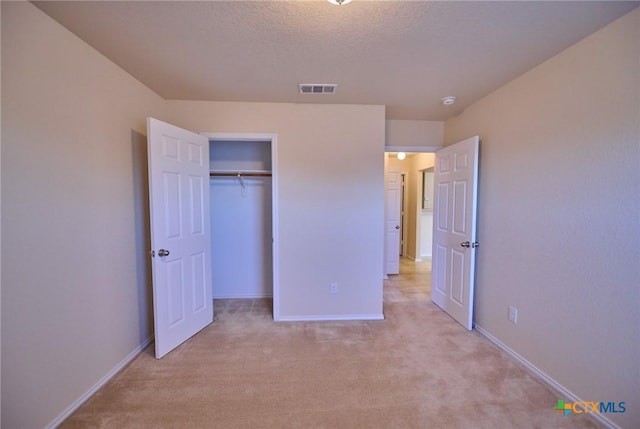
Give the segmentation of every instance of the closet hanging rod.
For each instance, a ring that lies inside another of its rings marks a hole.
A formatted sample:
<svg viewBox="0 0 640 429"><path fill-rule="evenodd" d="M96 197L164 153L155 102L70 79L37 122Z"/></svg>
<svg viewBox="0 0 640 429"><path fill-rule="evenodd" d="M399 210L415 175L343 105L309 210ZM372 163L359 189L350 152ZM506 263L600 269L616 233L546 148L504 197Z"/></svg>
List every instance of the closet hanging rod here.
<svg viewBox="0 0 640 429"><path fill-rule="evenodd" d="M210 177L235 177L239 176L246 177L271 177L273 173L266 173L234 172L210 172Z"/></svg>

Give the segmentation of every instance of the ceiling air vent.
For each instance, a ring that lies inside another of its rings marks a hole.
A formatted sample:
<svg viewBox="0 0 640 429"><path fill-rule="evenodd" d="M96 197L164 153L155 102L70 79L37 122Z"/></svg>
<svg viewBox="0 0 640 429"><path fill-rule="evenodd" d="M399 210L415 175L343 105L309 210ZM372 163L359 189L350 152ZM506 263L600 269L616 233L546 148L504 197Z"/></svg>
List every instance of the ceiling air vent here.
<svg viewBox="0 0 640 429"><path fill-rule="evenodd" d="M299 84L299 92L302 94L334 94L336 91L337 84Z"/></svg>

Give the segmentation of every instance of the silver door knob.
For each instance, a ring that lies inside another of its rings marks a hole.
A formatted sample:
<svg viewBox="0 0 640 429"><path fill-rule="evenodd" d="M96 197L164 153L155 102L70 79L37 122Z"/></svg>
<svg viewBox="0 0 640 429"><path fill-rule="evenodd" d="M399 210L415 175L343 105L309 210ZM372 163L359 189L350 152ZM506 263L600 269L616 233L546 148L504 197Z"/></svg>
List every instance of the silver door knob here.
<svg viewBox="0 0 640 429"><path fill-rule="evenodd" d="M161 249L158 252L158 256L162 257L165 256L169 256L170 253L169 250Z"/></svg>
<svg viewBox="0 0 640 429"><path fill-rule="evenodd" d="M471 244L469 241L465 241L465 242L460 243L460 246L464 248L468 248L472 245Z"/></svg>
<svg viewBox="0 0 640 429"><path fill-rule="evenodd" d="M400 229L400 226L398 225L396 225L395 228L395 229L399 230L397 229Z"/></svg>

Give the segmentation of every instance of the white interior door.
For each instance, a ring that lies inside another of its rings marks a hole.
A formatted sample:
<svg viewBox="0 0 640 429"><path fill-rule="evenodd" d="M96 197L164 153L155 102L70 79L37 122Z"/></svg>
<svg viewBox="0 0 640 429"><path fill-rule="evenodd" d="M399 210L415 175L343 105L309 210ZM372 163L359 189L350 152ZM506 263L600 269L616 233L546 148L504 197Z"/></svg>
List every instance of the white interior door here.
<svg viewBox="0 0 640 429"><path fill-rule="evenodd" d="M475 262L475 255L478 244L476 240L476 215L479 137L476 136L442 149L436 152L435 172L433 241L432 262L432 301L468 329L472 330Z"/></svg>
<svg viewBox="0 0 640 429"><path fill-rule="evenodd" d="M399 274L400 227L401 205L401 194L402 190L401 183L401 174L396 171L388 171L386 174L386 188L385 229L385 270L386 274Z"/></svg>
<svg viewBox="0 0 640 429"><path fill-rule="evenodd" d="M150 199L153 290L156 358L160 358L188 339L213 321L213 306L211 290L209 160L209 143L208 138L149 117L147 121Z"/></svg>

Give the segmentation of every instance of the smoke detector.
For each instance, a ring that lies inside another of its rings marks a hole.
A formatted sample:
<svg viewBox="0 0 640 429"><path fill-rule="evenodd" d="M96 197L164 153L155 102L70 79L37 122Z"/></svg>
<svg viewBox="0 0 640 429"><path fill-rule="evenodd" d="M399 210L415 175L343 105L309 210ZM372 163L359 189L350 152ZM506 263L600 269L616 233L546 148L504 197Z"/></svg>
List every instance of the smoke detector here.
<svg viewBox="0 0 640 429"><path fill-rule="evenodd" d="M448 106L455 104L456 98L455 96L447 96L443 98L442 97L441 101L443 105Z"/></svg>
<svg viewBox="0 0 640 429"><path fill-rule="evenodd" d="M299 92L302 94L335 94L337 88L337 84L299 84Z"/></svg>

